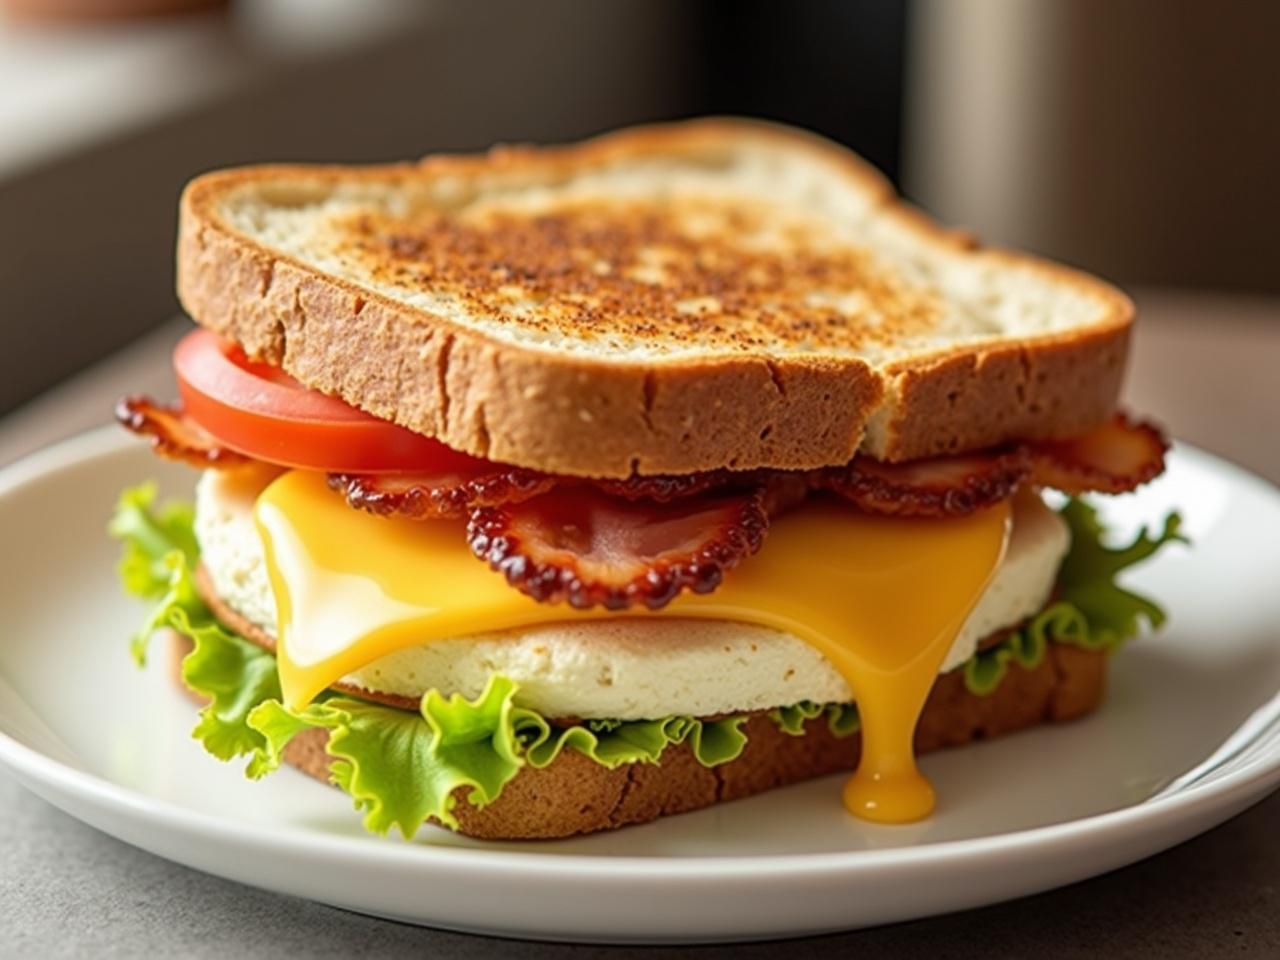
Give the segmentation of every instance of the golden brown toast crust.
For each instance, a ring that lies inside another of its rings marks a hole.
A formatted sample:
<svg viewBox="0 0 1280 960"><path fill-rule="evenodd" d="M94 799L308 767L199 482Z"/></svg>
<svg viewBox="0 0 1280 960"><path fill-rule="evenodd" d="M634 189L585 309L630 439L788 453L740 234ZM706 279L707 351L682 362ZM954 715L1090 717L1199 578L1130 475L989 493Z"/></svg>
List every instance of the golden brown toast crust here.
<svg viewBox="0 0 1280 960"><path fill-rule="evenodd" d="M545 768L524 767L493 803L481 809L470 805L460 789L455 810L462 834L485 839L549 839L618 828L749 796L778 787L853 768L859 756L859 737L836 738L822 716L806 723L804 736L787 735L763 712L750 713L743 729L749 739L740 757L712 769L699 764L686 744L668 746L659 764L630 764L610 770L570 748ZM966 689L961 670L940 676L928 699L915 733L916 752L923 753L1011 733L1043 723L1073 720L1093 711L1104 697L1107 655L1052 642L1042 663L1031 671L1014 664L995 691L980 698ZM311 776L328 783L331 758L325 751L328 734L322 730L307 730L295 737L284 750L284 760ZM180 661L190 649L190 642L175 632L173 645L175 678L181 688Z"/></svg>
<svg viewBox="0 0 1280 960"><path fill-rule="evenodd" d="M720 467L800 469L845 462L859 449L890 460L986 446L1009 439L1068 436L1100 423L1116 403L1133 307L1117 290L1082 274L1011 253L978 249L969 237L943 229L897 200L881 177L846 150L798 131L742 121L700 121L625 131L570 147L502 149L480 157L431 157L421 163L379 167L255 167L209 174L194 180L183 195L178 253L178 295L197 321L241 343L250 355L279 365L305 383L472 454L557 473L600 476L689 472ZM926 353L879 370L851 352L927 329L935 306L856 254L801 244L784 255L747 248L733 238L750 234L757 213L745 205L707 202L707 210L682 212L708 224L706 236L651 209L634 210L625 202L584 204L547 217L452 219L438 212L404 217L356 216L345 233L347 253L423 289L451 293L474 311L532 333L607 340L621 331L655 355L593 354L512 342L308 266L258 242L223 221L217 206L229 193L274 184L380 183L508 176L524 182L563 180L623 158L703 155L745 137L800 153L833 167L924 245L963 253L994 267L1018 266L1099 301L1102 316L1088 328ZM835 324L805 294L825 283L854 282L865 272L869 301L891 318L882 329ZM659 287L644 282L644 251L655 245L680 252L658 265L665 279ZM663 359L663 348L706 340L706 353ZM513 307L533 290L538 308L526 315ZM779 351L797 340L812 345L812 352Z"/></svg>

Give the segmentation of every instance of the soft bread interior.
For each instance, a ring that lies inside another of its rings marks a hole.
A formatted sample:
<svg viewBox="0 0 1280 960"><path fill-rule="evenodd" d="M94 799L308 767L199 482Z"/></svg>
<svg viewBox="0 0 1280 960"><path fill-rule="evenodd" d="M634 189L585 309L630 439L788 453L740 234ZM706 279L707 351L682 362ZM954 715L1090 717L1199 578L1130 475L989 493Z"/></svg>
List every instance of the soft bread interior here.
<svg viewBox="0 0 1280 960"><path fill-rule="evenodd" d="M680 714L699 716L772 708L802 701L843 702L852 699L847 683L823 656L798 637L761 626L725 621L619 618L555 623L499 633L475 635L404 649L382 658L344 679L356 688L416 698L429 689L475 697L493 672L506 675L520 684L519 702L548 716L642 719ZM252 505L267 476L259 472L209 471L197 487L196 526L204 568L223 602L265 632L274 634L275 604L266 573L261 541L252 519ZM943 665L944 673L967 661L981 639L1037 613L1048 599L1069 540L1064 522L1035 496L1019 496L1008 550L990 585L964 625Z"/></svg>

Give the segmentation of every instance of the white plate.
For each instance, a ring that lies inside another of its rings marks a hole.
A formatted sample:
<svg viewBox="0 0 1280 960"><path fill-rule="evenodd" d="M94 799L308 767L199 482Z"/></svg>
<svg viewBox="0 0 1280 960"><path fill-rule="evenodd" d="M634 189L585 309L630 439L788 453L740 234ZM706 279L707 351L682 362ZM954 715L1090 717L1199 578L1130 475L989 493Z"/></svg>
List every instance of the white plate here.
<svg viewBox="0 0 1280 960"><path fill-rule="evenodd" d="M610 834L559 842L483 844L428 829L414 843L364 836L345 796L287 769L256 785L208 756L188 737L194 709L172 686L162 656L145 673L134 670L126 646L142 608L119 592L114 576L116 547L103 534L118 489L154 475L171 494L186 495L193 479L184 468L161 465L127 437L99 430L0 471L0 568L4 638L0 646L0 762L37 793L85 822L158 855L235 880L372 914L439 927L525 937L601 941L731 940L811 934L930 915L1028 894L1110 870L1180 842L1235 814L1280 784L1280 735L1271 724L1280 682L1280 584L1280 493L1240 470L1188 447L1175 452L1167 475L1137 496L1113 498L1105 512L1126 526L1159 518L1170 505L1181 504L1195 549L1175 548L1131 579L1169 606L1171 623L1162 635L1132 642L1114 662L1109 699L1093 718L924 758L943 802L932 820L907 827L875 827L842 814L834 777Z"/></svg>

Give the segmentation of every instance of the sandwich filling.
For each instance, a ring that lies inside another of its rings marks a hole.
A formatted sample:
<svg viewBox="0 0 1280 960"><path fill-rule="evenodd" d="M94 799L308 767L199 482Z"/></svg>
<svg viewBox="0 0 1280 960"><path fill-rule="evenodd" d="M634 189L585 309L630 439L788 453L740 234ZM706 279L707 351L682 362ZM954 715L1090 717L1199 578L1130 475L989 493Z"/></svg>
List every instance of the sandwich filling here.
<svg viewBox="0 0 1280 960"><path fill-rule="evenodd" d="M277 659L214 616L196 583L197 564L222 577L228 595L248 613L251 584L264 570L235 557L228 533L242 523L262 479L228 474L200 484L199 540L194 509L180 504L156 505L154 488L138 487L123 494L110 529L124 544L120 575L129 592L153 600L156 606L134 639L134 654L141 662L149 639L158 628L168 627L194 644L181 665L184 684L207 701L192 735L220 760L249 757L246 773L255 779L278 767L288 743L308 728L325 731L334 782L351 795L372 832L396 828L410 837L428 820L457 827L455 808L461 797L477 808L493 802L524 767L545 768L570 749L607 768L636 763L661 764L666 751L682 743L698 763L715 768L742 755L749 713L675 714L649 720L557 718L521 704L537 701L537 683L529 683L533 698L525 697L519 683L500 672L513 661L481 662L486 677L482 691L471 699L443 684L424 693L415 711L373 703L374 690L352 697L346 688L326 691L302 711L284 705ZM1070 546L1046 606L1014 628L980 640L978 650L956 669L969 695L986 698L1001 686L1010 671L1037 671L1053 644L1104 652L1164 618L1158 606L1116 584L1117 575L1179 537L1176 515L1154 536L1143 530L1129 546L1112 547L1091 508L1071 500L1059 515L1069 529ZM851 702L801 700L765 712L782 733L802 737L819 722L838 738L859 732L860 713ZM1038 516L1020 500L1015 509L1011 546L969 622L979 613L1018 554L1023 518ZM448 654L451 645L467 643L518 650L524 635L510 632L493 638L458 640L402 650L400 655ZM750 625L673 618L638 621L663 644L662 631L696 627L750 632ZM633 618L581 622L606 643ZM574 636L573 624L544 627L556 636ZM244 616L245 633L258 631Z"/></svg>
<svg viewBox="0 0 1280 960"><path fill-rule="evenodd" d="M850 685L828 658L794 633L759 623L702 618L617 616L590 620L560 608L551 608L560 619L499 631L477 632L401 647L330 681L351 689L417 701L430 689L477 698L491 674L500 673L519 684L519 703L548 717L641 720L677 715L706 716L776 708L800 702L839 703L854 700ZM208 582L221 601L274 638L278 615L262 541L253 519L254 503L275 477L273 470L206 471L196 489L195 529ZM982 640L1025 621L1045 607L1070 541L1065 521L1035 494L1015 499L1007 552L948 649L938 672L948 672L970 660ZM370 527L364 516L335 516L342 527Z"/></svg>
<svg viewBox="0 0 1280 960"><path fill-rule="evenodd" d="M632 611L630 615L744 621L798 634L832 663L852 691L862 722L862 760L844 795L851 810L871 819L900 822L927 816L935 803L932 788L916 769L912 740L915 724L946 653L1001 561L1009 534L1011 510L1007 502L956 519L926 520L875 517L834 499L808 499L771 524L769 548L744 561L733 576L709 594L681 594L658 610ZM507 630L542 622L618 616L599 608L573 611L540 603L508 586L470 558L456 523L371 517L346 507L315 473L292 470L274 481L259 497L254 511L277 608L277 654L285 706L299 710L345 674L399 649L456 637L468 630Z"/></svg>

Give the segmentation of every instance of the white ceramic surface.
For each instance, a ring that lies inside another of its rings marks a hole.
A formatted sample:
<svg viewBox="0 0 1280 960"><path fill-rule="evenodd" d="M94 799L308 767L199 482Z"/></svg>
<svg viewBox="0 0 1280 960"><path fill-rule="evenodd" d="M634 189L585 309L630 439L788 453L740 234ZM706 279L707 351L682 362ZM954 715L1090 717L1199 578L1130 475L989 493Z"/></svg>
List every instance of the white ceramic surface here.
<svg viewBox="0 0 1280 960"><path fill-rule="evenodd" d="M1177 449L1166 476L1137 495L1111 499L1105 513L1128 529L1180 504L1195 549L1175 548L1131 577L1133 585L1162 599L1172 616L1163 634L1135 641L1114 661L1110 694L1100 713L1074 725L1041 729L923 759L942 799L935 817L905 828L872 826L841 813L836 777L610 834L559 842L483 844L428 829L414 843L365 836L345 797L287 769L256 785L209 757L188 737L194 709L172 686L163 656L139 673L127 654L127 637L138 623L142 607L119 592L114 579L115 548L103 530L118 489L152 475L172 494L185 495L193 479L187 470L158 463L129 438L99 430L0 471L0 604L6 634L0 646L0 762L38 794L90 824L158 855L242 882L410 922L512 936L593 941L685 941L745 939L810 934L905 919L995 902L1095 875L1166 848L1224 820L1280 785L1280 734L1275 727L1280 664L1280 494L1264 482L1194 449Z"/></svg>

